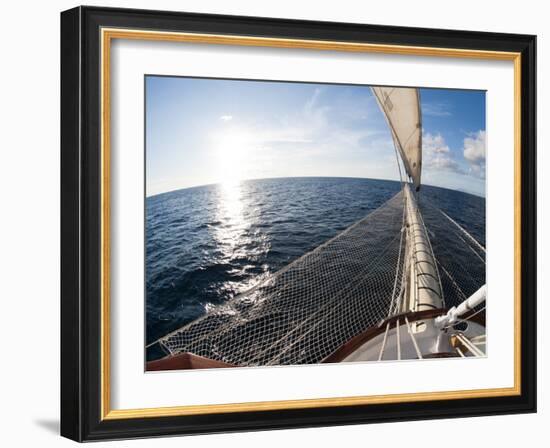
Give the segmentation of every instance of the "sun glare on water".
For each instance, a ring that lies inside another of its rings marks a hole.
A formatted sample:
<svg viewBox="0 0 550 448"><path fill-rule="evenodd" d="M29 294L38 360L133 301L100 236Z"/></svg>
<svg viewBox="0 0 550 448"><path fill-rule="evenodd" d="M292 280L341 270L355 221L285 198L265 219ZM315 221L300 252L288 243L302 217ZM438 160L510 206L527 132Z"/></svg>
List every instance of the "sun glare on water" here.
<svg viewBox="0 0 550 448"><path fill-rule="evenodd" d="M241 182L246 176L246 168L252 144L251 135L243 130L233 129L226 129L216 136L216 164L214 168L220 187L217 214L217 219L223 224L215 230L214 235L225 260L229 261L235 256L242 238L242 233L248 224L244 217L244 206L242 200L242 186Z"/></svg>

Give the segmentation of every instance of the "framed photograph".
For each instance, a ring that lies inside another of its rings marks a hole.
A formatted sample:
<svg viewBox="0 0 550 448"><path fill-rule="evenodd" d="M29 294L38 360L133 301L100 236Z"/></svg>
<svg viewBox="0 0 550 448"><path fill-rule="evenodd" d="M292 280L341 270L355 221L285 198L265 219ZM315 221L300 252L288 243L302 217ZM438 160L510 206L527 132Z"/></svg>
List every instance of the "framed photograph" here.
<svg viewBox="0 0 550 448"><path fill-rule="evenodd" d="M535 36L88 7L80 7L61 13L61 155L62 309L61 434L76 441L536 412L536 321Z"/></svg>

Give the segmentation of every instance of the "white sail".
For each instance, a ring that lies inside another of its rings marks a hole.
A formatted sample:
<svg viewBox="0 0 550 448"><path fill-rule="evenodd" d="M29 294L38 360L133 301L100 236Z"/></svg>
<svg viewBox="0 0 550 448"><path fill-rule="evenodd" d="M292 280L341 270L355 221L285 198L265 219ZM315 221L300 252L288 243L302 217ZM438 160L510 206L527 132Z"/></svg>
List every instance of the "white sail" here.
<svg viewBox="0 0 550 448"><path fill-rule="evenodd" d="M387 120L391 131L394 142L402 158L407 174L412 180L416 188L419 189L421 178L422 150L422 124L420 106L420 99L418 89L414 88L379 87L371 87Z"/></svg>

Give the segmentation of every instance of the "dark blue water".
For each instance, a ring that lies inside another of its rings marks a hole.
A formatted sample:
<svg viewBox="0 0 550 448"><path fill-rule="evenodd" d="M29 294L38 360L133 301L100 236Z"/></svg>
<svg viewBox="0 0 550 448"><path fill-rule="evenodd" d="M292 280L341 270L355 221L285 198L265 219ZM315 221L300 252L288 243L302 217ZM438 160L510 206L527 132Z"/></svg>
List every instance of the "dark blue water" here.
<svg viewBox="0 0 550 448"><path fill-rule="evenodd" d="M255 284L270 273L278 270L300 256L318 246L380 206L400 190L400 183L391 181L345 178L282 178L245 181L230 185L210 185L180 190L146 198L146 309L147 343L151 342L202 315L213 305L222 303ZM443 210L473 234L481 243L485 243L485 200L469 194L423 185L422 195Z"/></svg>

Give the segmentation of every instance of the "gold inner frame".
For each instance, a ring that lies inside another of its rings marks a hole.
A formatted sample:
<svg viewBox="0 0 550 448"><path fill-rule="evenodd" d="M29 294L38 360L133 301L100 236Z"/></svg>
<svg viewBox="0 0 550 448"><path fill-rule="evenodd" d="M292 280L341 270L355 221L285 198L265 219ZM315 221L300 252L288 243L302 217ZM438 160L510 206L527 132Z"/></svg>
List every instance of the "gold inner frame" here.
<svg viewBox="0 0 550 448"><path fill-rule="evenodd" d="M521 53L445 48L311 40L168 32L164 32L124 29L101 28L101 229L101 398L101 419L120 419L271 410L298 409L325 407L439 400L511 396L521 394L521 245L521 57ZM374 53L513 61L514 65L514 387L503 388L396 394L293 400L233 403L229 404L195 405L131 409L111 409L110 404L110 355L110 150L110 61L111 43L113 39L120 39L195 43L219 45L231 45Z"/></svg>

